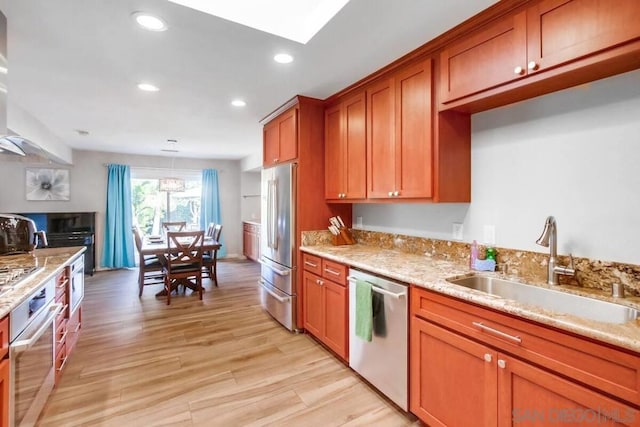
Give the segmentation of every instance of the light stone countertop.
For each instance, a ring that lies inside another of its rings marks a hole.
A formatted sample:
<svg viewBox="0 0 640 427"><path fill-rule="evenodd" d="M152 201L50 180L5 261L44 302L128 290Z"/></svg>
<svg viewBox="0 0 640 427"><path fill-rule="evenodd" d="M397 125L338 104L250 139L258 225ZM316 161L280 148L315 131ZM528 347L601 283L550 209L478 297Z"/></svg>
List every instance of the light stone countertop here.
<svg viewBox="0 0 640 427"><path fill-rule="evenodd" d="M472 273L500 277L499 273L473 272L467 266L449 261L440 260L424 255L415 255L402 252L358 244L349 246L339 246L323 245L299 247L302 251L383 276L444 294L453 297L564 330L640 353L640 319L622 324L615 324L594 321L571 315L554 312L453 284L446 281L447 278L466 276ZM542 283L532 283L536 285L613 302L612 298L602 291L588 291L581 288L564 286L560 287L552 287ZM640 298L625 298L624 304L635 308L640 308Z"/></svg>
<svg viewBox="0 0 640 427"><path fill-rule="evenodd" d="M81 246L77 247L69 247L37 249L33 253L16 255L0 256L0 267L7 266L41 266L43 269L21 282L17 287L0 297L0 318L9 314L11 310L29 297L33 290L54 277L66 266L71 264L76 258L86 251L86 247Z"/></svg>

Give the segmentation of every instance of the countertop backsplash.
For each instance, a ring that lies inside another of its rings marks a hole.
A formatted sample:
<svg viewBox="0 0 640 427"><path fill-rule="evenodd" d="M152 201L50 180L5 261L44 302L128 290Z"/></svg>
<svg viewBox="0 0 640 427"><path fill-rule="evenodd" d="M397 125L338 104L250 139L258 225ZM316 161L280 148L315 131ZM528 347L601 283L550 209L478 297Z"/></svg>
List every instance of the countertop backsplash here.
<svg viewBox="0 0 640 427"><path fill-rule="evenodd" d="M470 244L468 243L363 230L352 228L352 234L359 244L414 254L420 254L433 258L466 264L469 260ZM622 283L627 296L640 297L640 265L636 265L574 257L576 275L572 277L561 275L559 279L561 284L597 289L610 292L613 283ZM507 274L519 277L526 281L545 282L547 278L548 253L543 253L496 247L498 268L502 269L506 265L508 270ZM331 245L331 232L324 230L308 231L302 233L302 246ZM559 264L564 266L570 263L568 255L559 255ZM484 255L484 246L481 245L480 253Z"/></svg>

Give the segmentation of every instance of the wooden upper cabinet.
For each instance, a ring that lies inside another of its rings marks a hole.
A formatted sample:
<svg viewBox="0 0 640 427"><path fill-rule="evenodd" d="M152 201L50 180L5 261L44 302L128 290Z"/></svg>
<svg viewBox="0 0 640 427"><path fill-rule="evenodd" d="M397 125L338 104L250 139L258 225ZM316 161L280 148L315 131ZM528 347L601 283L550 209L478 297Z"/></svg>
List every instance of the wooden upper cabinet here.
<svg viewBox="0 0 640 427"><path fill-rule="evenodd" d="M400 71L395 79L396 91L396 139L396 166L395 189L399 194L393 197L410 198L429 198L433 197L432 162L433 145L432 140L432 67L431 60L427 60L407 69Z"/></svg>
<svg viewBox="0 0 640 427"><path fill-rule="evenodd" d="M366 198L366 100L364 92L352 97L334 106L328 108L325 112L325 197L329 200L333 199L344 200L362 199Z"/></svg>
<svg viewBox="0 0 640 427"><path fill-rule="evenodd" d="M431 58L402 69L390 77L371 86L367 91L367 143L368 165L367 172L367 192L369 198L432 198L433 192L432 66Z"/></svg>
<svg viewBox="0 0 640 427"><path fill-rule="evenodd" d="M607 0L543 0L538 2L531 2L531 6L501 18L446 47L440 54L440 109L454 108L474 112L532 97L578 84L637 68L638 46L628 46L616 53L606 54L611 50L640 39L640 0L622 0L614 2ZM535 80L527 77L539 75Z"/></svg>
<svg viewBox="0 0 640 427"><path fill-rule="evenodd" d="M369 198L382 198L391 197L395 186L395 94L393 78L380 81L367 89L367 192Z"/></svg>
<svg viewBox="0 0 640 427"><path fill-rule="evenodd" d="M614 2L607 0L545 0L527 9L528 71L530 73L543 70L636 39L640 37L640 0L618 0Z"/></svg>
<svg viewBox="0 0 640 427"><path fill-rule="evenodd" d="M440 94L442 102L447 102L482 91L514 80L523 77L526 73L526 60L527 56L526 41L526 15L524 11L516 15L506 17L486 28L457 43L448 46L441 54Z"/></svg>
<svg viewBox="0 0 640 427"><path fill-rule="evenodd" d="M271 166L280 163L296 159L298 155L297 144L297 109L294 107L280 115L264 126L263 131L263 166Z"/></svg>

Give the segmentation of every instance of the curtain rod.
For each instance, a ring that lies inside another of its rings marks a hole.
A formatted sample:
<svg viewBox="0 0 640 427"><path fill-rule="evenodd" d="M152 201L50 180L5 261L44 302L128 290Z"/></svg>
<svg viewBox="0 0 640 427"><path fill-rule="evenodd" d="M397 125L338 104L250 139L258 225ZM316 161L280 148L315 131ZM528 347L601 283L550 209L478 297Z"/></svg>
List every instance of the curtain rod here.
<svg viewBox="0 0 640 427"><path fill-rule="evenodd" d="M149 170L154 171L165 171L169 170L179 172L200 172L204 169L186 169L166 167L151 167L137 166L133 166L129 165L131 169ZM109 163L103 163L103 167L107 167L111 164ZM217 169L220 173L224 172L224 169ZM207 169L212 169L210 168L204 168ZM115 163L110 163L112 164L117 164ZM217 168L212 168L215 169Z"/></svg>

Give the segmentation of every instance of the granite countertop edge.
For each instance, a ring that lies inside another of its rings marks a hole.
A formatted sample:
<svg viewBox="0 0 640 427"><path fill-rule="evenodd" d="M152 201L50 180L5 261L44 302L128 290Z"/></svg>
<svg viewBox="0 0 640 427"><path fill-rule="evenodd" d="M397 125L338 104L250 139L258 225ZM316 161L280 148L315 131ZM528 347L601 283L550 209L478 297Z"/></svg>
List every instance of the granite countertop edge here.
<svg viewBox="0 0 640 427"><path fill-rule="evenodd" d="M552 327L636 352L640 354L640 319L622 324L613 324L594 321L571 315L562 314L536 307L453 284L445 280L449 278L479 274L496 275L496 273L476 272L472 271L466 266L454 262L434 259L430 257L356 244L352 246L342 246L320 245L299 247L302 251L400 281L463 300Z"/></svg>
<svg viewBox="0 0 640 427"><path fill-rule="evenodd" d="M30 296L32 292L46 282L53 278L65 267L70 264L79 256L86 251L86 246L79 246L77 247L68 247L36 249L34 252L27 254L0 256L0 265L43 266L42 270L31 277L27 278L14 289L0 297L0 318L7 316L16 307Z"/></svg>

